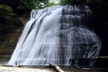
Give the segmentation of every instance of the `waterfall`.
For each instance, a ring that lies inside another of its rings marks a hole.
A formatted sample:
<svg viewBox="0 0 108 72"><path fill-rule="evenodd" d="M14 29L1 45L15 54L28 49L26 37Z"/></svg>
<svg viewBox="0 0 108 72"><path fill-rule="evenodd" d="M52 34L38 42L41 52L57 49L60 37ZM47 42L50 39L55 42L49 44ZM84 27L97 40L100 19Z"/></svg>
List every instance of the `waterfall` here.
<svg viewBox="0 0 108 72"><path fill-rule="evenodd" d="M32 9L30 19L25 26L23 31L20 37L19 38L18 42L11 58L8 64L13 65L17 62L18 64L29 65L45 65L49 63L53 64L62 65L70 65L70 62L68 62L72 59L75 59L76 62L74 63L77 63L78 59L88 58L92 59L94 57L99 55L101 47L101 41L99 37L94 33L93 29L89 29L88 26L90 25L91 11L88 6L70 5L65 6L59 5L54 5L56 6L48 7L47 7L43 9L36 10Z"/></svg>

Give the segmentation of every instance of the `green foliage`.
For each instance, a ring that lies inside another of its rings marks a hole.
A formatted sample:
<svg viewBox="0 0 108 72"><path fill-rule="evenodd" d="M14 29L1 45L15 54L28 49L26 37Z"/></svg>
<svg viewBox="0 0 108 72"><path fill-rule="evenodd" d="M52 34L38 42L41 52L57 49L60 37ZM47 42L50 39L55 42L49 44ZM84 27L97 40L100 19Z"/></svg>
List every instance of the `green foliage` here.
<svg viewBox="0 0 108 72"><path fill-rule="evenodd" d="M23 3L26 7L26 8L35 9L41 9L42 8L52 6L57 4L52 3L54 2L49 2L49 0L20 0L22 4ZM21 9L21 6L20 7Z"/></svg>
<svg viewBox="0 0 108 72"><path fill-rule="evenodd" d="M48 3L48 0L0 0L0 34L3 33L5 33L7 31L11 31L13 29L17 28L24 25L22 25L22 24L18 19L18 17L22 16L23 14L28 12L32 10L30 9L38 9L48 6L52 5Z"/></svg>
<svg viewBox="0 0 108 72"><path fill-rule="evenodd" d="M39 1L36 2L38 3L34 3L37 1L35 0L19 0L28 8L34 8L38 5L36 4L39 3Z"/></svg>
<svg viewBox="0 0 108 72"><path fill-rule="evenodd" d="M10 31L15 28L19 27L20 26L19 22L16 17L17 17L17 13L15 13L15 10L17 6L13 6L15 5L13 1L12 3L5 0L4 1L2 0L0 2L0 34L4 34L3 33ZM1 36L2 35L0 35L0 36Z"/></svg>
<svg viewBox="0 0 108 72"><path fill-rule="evenodd" d="M72 0L61 0L60 4L63 5L68 5L73 4L75 0L70 1Z"/></svg>
<svg viewBox="0 0 108 72"><path fill-rule="evenodd" d="M49 7L55 5L59 5L54 3L55 2L51 2L45 1L47 2L44 2L45 7Z"/></svg>
<svg viewBox="0 0 108 72"><path fill-rule="evenodd" d="M15 15L13 12L12 8L10 6L3 4L1 4L0 7L0 18L10 19L11 17Z"/></svg>
<svg viewBox="0 0 108 72"><path fill-rule="evenodd" d="M64 5L70 5L79 4L83 4L87 2L89 0L61 0L61 4Z"/></svg>
<svg viewBox="0 0 108 72"><path fill-rule="evenodd" d="M80 4L84 4L93 2L97 2L108 1L108 0L61 0L61 4L63 5L67 5Z"/></svg>
<svg viewBox="0 0 108 72"><path fill-rule="evenodd" d="M5 10L11 12L12 10L12 8L11 7L7 5L1 4L0 6L0 10Z"/></svg>
<svg viewBox="0 0 108 72"><path fill-rule="evenodd" d="M23 3L27 8L34 9L39 9L44 7L48 5L48 0L20 0L22 4Z"/></svg>

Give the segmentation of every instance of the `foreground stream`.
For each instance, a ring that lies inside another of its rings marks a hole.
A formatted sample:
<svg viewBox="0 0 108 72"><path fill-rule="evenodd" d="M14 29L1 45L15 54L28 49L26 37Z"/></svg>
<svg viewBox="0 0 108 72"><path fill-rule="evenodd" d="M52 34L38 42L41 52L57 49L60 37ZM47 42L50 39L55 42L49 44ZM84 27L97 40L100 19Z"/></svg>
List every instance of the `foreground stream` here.
<svg viewBox="0 0 108 72"><path fill-rule="evenodd" d="M40 66L42 67L33 67L35 68L27 67L22 68L24 67L12 67L0 66L0 72L57 72L52 68L44 67ZM106 68L77 68L69 67L71 68L67 67L69 68L65 67L61 67L61 69L65 72L108 72L108 69Z"/></svg>

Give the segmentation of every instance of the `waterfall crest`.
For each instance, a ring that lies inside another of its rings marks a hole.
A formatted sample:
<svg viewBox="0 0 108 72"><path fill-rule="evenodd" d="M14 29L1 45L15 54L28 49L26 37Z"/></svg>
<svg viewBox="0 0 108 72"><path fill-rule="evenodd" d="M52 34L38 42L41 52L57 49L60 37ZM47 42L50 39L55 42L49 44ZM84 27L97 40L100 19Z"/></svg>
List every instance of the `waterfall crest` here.
<svg viewBox="0 0 108 72"><path fill-rule="evenodd" d="M76 59L76 61L81 58L92 58L99 55L100 50L101 46L101 42L98 36L92 31L87 27L91 23L89 22L90 20L91 12L88 6L75 6L77 5L70 6L72 5L65 6L57 5L55 6L49 7L42 9L38 10L34 10L34 8L31 12L31 17L29 21L27 23L20 37L15 49L11 58L8 64L13 65L16 61L18 64L29 65L44 65L50 63L60 65L69 65L69 60L72 59Z"/></svg>

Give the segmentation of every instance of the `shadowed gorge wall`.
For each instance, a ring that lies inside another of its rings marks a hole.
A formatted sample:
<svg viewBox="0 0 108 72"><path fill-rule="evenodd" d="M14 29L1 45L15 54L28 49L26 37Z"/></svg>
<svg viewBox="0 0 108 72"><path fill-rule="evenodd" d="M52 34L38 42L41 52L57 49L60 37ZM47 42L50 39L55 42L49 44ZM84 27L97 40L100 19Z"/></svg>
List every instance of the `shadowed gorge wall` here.
<svg viewBox="0 0 108 72"><path fill-rule="evenodd" d="M8 59L7 58L9 59L11 56L15 48L16 44L16 42L17 42L19 37L22 32L22 30L24 26L27 21L28 19L29 21L29 17L30 11L26 11L25 13L19 16L17 16L15 17L16 21L15 23L13 22L15 21L10 22L12 23L12 27L10 23L10 27L6 28L6 30L4 30L0 31L0 58ZM6 26L7 25L2 26L4 25L2 24L0 24L1 25L0 28L1 30L1 28L5 28ZM17 21L20 26L18 26L15 24L16 22L17 24ZM14 23L15 25L13 25Z"/></svg>
<svg viewBox="0 0 108 72"><path fill-rule="evenodd" d="M108 43L107 45L108 39L108 0L102 0L102 2L94 2L86 4L90 7L90 8L92 12L93 16L92 17L92 25L91 26L94 30L97 35L101 38L102 42L102 46L101 50L100 55L104 56L108 56L108 51L107 53L108 49Z"/></svg>

